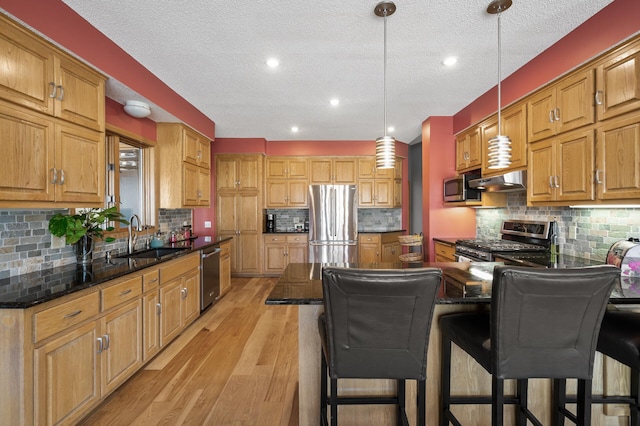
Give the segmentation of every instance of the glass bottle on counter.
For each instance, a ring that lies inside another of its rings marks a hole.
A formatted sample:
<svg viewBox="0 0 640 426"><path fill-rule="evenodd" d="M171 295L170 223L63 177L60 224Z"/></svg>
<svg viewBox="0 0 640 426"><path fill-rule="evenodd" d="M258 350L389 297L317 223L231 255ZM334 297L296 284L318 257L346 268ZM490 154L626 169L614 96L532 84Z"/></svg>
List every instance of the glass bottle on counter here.
<svg viewBox="0 0 640 426"><path fill-rule="evenodd" d="M559 253L558 232L558 225L557 221L552 221L551 224L550 248L551 256L555 257L560 254Z"/></svg>

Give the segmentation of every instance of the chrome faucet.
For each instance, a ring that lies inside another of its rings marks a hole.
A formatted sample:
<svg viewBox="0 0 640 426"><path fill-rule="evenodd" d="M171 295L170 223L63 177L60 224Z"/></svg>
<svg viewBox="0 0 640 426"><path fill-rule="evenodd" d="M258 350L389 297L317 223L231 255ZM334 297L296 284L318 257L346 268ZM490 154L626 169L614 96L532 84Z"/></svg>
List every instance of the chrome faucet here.
<svg viewBox="0 0 640 426"><path fill-rule="evenodd" d="M137 232L141 232L142 230L139 217L135 214L130 217L129 221L128 230L128 253L131 254L134 252L137 236ZM133 226L133 222L135 218L136 225L137 225L134 232Z"/></svg>

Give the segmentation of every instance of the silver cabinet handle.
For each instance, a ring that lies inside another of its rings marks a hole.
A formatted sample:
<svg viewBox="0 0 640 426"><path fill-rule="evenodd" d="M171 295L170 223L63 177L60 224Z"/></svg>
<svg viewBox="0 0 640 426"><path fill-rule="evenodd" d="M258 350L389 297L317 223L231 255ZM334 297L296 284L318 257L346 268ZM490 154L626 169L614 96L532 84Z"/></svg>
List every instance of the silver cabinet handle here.
<svg viewBox="0 0 640 426"><path fill-rule="evenodd" d="M602 172L598 169L596 169L595 174L595 180L597 184L602 184L602 183L600 176L600 172Z"/></svg>
<svg viewBox="0 0 640 426"><path fill-rule="evenodd" d="M603 92L602 90L598 90L595 94L595 104L598 105L602 105L603 103L602 98Z"/></svg>
<svg viewBox="0 0 640 426"><path fill-rule="evenodd" d="M555 108L554 111L554 117L555 121L559 121L560 119L560 112L559 108Z"/></svg>
<svg viewBox="0 0 640 426"><path fill-rule="evenodd" d="M60 178L59 185L63 185L65 181L65 176L64 171L62 168L60 171Z"/></svg>
<svg viewBox="0 0 640 426"><path fill-rule="evenodd" d="M104 342L104 346L103 350L107 350L109 347L110 341L109 336L110 335L107 334L103 335Z"/></svg>
<svg viewBox="0 0 640 426"><path fill-rule="evenodd" d="M156 304L157 315L160 315L162 311L161 306L161 304L159 303Z"/></svg>
<svg viewBox="0 0 640 426"><path fill-rule="evenodd" d="M202 158L202 151L199 150L197 154L197 158L200 159Z"/></svg>
<svg viewBox="0 0 640 426"><path fill-rule="evenodd" d="M55 185L57 182L57 172L56 168L53 168L49 171L53 174L52 175L51 183Z"/></svg>
<svg viewBox="0 0 640 426"><path fill-rule="evenodd" d="M103 341L102 337L98 337L97 339L98 347L97 353L102 353L103 349L104 349L103 345Z"/></svg>
<svg viewBox="0 0 640 426"><path fill-rule="evenodd" d="M550 110L549 113L549 122L552 123L554 122L554 110Z"/></svg>
<svg viewBox="0 0 640 426"><path fill-rule="evenodd" d="M549 187L552 188L554 187L553 178L555 177L551 175L549 177Z"/></svg>
<svg viewBox="0 0 640 426"><path fill-rule="evenodd" d="M197 192L197 198L202 198L202 192L203 191L199 190Z"/></svg>
<svg viewBox="0 0 640 426"><path fill-rule="evenodd" d="M153 278L155 279L150 280L150 283L153 283L158 281L158 278Z"/></svg>
<svg viewBox="0 0 640 426"><path fill-rule="evenodd" d="M76 316L80 314L83 311L81 310L76 310L64 316L65 319L71 318Z"/></svg>
<svg viewBox="0 0 640 426"><path fill-rule="evenodd" d="M183 295L183 299L185 299L187 296L187 288L183 288L181 291L182 295Z"/></svg>
<svg viewBox="0 0 640 426"><path fill-rule="evenodd" d="M554 178L555 186L557 188L561 187L560 186L558 182L559 182L559 181L557 174Z"/></svg>
<svg viewBox="0 0 640 426"><path fill-rule="evenodd" d="M64 89L62 85L59 85L57 86L60 91L60 93L58 97L56 98L60 101L62 101L64 97Z"/></svg>
<svg viewBox="0 0 640 426"><path fill-rule="evenodd" d="M49 82L51 89L49 96L51 98L55 98L57 94L57 91L56 86L54 82Z"/></svg>
<svg viewBox="0 0 640 426"><path fill-rule="evenodd" d="M127 289L129 290L125 290L121 292L120 291L120 296L124 296L132 292L132 289Z"/></svg>

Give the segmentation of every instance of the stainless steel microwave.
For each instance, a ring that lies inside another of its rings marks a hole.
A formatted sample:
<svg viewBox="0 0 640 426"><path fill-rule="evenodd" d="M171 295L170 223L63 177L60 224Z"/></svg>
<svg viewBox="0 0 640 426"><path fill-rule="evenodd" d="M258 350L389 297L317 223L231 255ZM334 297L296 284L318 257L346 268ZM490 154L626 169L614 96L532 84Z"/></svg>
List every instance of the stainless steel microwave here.
<svg viewBox="0 0 640 426"><path fill-rule="evenodd" d="M481 192L477 190L469 188L468 183L470 180L480 178L482 175L475 173L466 173L468 174L463 174L450 178L444 180L443 187L443 198L445 202L474 201L481 201Z"/></svg>

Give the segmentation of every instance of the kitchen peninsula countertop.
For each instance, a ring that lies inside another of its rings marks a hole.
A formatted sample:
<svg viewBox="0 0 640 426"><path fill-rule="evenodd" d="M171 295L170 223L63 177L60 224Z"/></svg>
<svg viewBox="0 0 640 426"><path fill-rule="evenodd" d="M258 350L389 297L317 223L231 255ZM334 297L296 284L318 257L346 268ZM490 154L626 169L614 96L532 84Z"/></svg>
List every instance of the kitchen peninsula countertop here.
<svg viewBox="0 0 640 426"><path fill-rule="evenodd" d="M438 304L460 304L489 303L491 299L491 286L494 266L505 265L500 262L426 262L422 264L383 263L365 264L339 264L293 263L288 265L264 303L274 305L321 305L323 301L323 295L321 277L322 266L335 266L368 269L400 269L422 267L435 267L443 269L443 281L438 293ZM640 278L622 277L620 285L613 290L610 299L611 304L640 304ZM567 267L576 266L574 262L568 262ZM563 267L561 262L557 267Z"/></svg>
<svg viewBox="0 0 640 426"><path fill-rule="evenodd" d="M108 262L105 258L95 259L91 264L86 266L75 264L52 268L26 274L0 279L0 309L25 309L99 284L134 272L155 265L219 244L231 239L231 237L212 237L210 241L205 241L205 237L201 236L193 240L180 242L164 247L187 247L187 249L159 258L140 258L112 257Z"/></svg>

